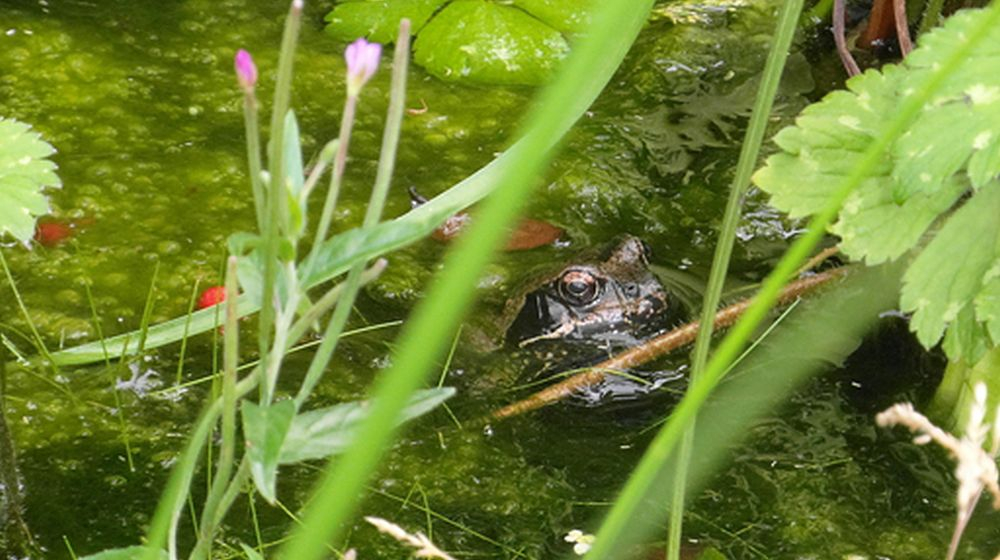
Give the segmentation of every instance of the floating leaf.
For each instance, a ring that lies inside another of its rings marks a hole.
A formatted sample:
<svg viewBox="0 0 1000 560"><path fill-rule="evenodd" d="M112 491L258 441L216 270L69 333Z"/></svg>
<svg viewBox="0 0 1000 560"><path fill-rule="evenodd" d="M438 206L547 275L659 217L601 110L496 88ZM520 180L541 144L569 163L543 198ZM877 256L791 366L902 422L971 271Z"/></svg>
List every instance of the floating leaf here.
<svg viewBox="0 0 1000 560"><path fill-rule="evenodd" d="M568 43L559 32L518 9L480 0L456 0L447 6L422 29L414 44L414 60L433 74L443 79L467 79L471 81L504 84L536 85L545 82L558 64L568 53Z"/></svg>
<svg viewBox="0 0 1000 560"><path fill-rule="evenodd" d="M294 401L284 400L263 407L249 401L243 401L242 408L243 426L252 477L259 492L268 502L274 504L276 497L276 478L281 450L296 410Z"/></svg>
<svg viewBox="0 0 1000 560"><path fill-rule="evenodd" d="M46 158L56 151L27 125L13 120L0 118L0 237L7 231L21 242L27 243L34 233L36 217L50 212L48 200L41 190L47 187L60 187L61 183L55 173L56 165Z"/></svg>
<svg viewBox="0 0 1000 560"><path fill-rule="evenodd" d="M357 401L301 413L294 418L281 451L279 463L288 464L305 460L324 458L342 451L353 441L357 427L366 416L369 408L367 402ZM415 393L402 413L400 421L405 421L429 412L455 394L454 389L445 387L426 390Z"/></svg>
<svg viewBox="0 0 1000 560"><path fill-rule="evenodd" d="M911 328L926 347L931 347L940 340L947 325L958 319L960 315L984 289L996 290L991 284L1000 283L1000 277L994 272L1000 260L1000 198L1000 182L995 181L984 187L962 207L953 214L906 272L901 297L902 311L913 312ZM952 350L971 347L967 343L951 345ZM951 359L958 359L961 355L949 354Z"/></svg>
<svg viewBox="0 0 1000 560"><path fill-rule="evenodd" d="M590 22L590 9L594 3L588 1L574 0L514 0L514 5L529 13L546 24L563 33L569 35L577 34L586 29Z"/></svg>
<svg viewBox="0 0 1000 560"><path fill-rule="evenodd" d="M131 546L131 547L112 549L103 551L95 554L82 557L78 560L134 560L142 558L146 558L149 551L149 547L139 546ZM169 557L166 552L161 550L158 555L159 558L165 559Z"/></svg>
<svg viewBox="0 0 1000 560"><path fill-rule="evenodd" d="M440 6L449 0L347 0L337 5L325 18L329 24L325 30L339 40L350 41L360 37L366 37L370 40L387 44L395 41L398 31L399 21L403 18L408 18L411 23L411 34L415 35Z"/></svg>

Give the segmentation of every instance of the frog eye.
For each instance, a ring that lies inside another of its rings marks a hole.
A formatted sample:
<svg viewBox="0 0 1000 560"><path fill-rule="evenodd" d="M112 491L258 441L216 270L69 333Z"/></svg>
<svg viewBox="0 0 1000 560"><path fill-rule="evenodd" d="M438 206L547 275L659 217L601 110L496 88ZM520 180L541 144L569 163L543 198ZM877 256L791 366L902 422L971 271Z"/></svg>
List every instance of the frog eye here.
<svg viewBox="0 0 1000 560"><path fill-rule="evenodd" d="M575 305L585 305L594 301L598 297L600 286L598 281L594 275L586 271L580 270L570 270L563 274L558 283L558 291L560 296L569 303Z"/></svg>

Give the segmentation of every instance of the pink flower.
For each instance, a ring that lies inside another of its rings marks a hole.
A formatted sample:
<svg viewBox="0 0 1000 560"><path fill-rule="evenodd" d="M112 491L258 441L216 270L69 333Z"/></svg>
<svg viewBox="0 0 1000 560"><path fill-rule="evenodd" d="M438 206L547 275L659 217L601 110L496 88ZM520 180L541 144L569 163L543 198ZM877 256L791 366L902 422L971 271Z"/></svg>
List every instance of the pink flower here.
<svg viewBox="0 0 1000 560"><path fill-rule="evenodd" d="M350 44L345 51L345 58L347 65L347 77L348 95L357 95L365 84L377 70L381 54L381 45L377 43L370 43L362 38Z"/></svg>
<svg viewBox="0 0 1000 560"><path fill-rule="evenodd" d="M251 56L246 50L241 49L235 54L234 64L239 84L247 92L252 91L258 79L258 74L256 66Z"/></svg>

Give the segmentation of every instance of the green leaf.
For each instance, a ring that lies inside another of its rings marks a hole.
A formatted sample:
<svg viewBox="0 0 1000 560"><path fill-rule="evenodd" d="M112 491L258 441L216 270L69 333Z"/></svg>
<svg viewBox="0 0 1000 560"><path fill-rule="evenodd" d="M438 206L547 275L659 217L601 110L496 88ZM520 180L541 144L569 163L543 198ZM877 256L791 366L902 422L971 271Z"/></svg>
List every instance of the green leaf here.
<svg viewBox="0 0 1000 560"><path fill-rule="evenodd" d="M1000 256L1000 194L1000 183L994 181L981 189L948 219L934 238L921 253L906 272L900 303L903 311L912 312L911 326L924 346L930 348L940 340L946 327L955 320L986 289L993 291L1000 278L995 272ZM960 353L971 346L967 343L959 344L955 342L945 349ZM963 355L948 353L952 360L960 359Z"/></svg>
<svg viewBox="0 0 1000 560"><path fill-rule="evenodd" d="M360 37L366 37L370 40L386 44L394 42L398 31L399 21L403 18L408 18L411 22L411 35L415 35L440 6L449 0L348 0L337 5L324 19L329 23L325 31L341 41L352 41Z"/></svg>
<svg viewBox="0 0 1000 560"><path fill-rule="evenodd" d="M14 120L0 118L0 237L6 232L25 244L33 237L37 216L48 213L50 209L47 197L41 191L47 187L61 187L61 182L55 173L56 165L46 158L55 152L53 147L41 139L40 135L32 131L29 125Z"/></svg>
<svg viewBox="0 0 1000 560"><path fill-rule="evenodd" d="M886 178L880 180L873 179L867 188L859 188L849 197L841 211L839 220L830 230L842 238L840 246L844 253L856 259L864 259L869 266L896 259L917 244L924 233L940 214L950 208L966 190L966 182L951 178L945 183L945 187L933 193L918 193L901 204L895 202L892 195L891 181Z"/></svg>
<svg viewBox="0 0 1000 560"><path fill-rule="evenodd" d="M283 161L287 187L296 196L301 193L304 183L304 176L302 154L300 143L299 127L293 110L289 110L286 115L284 130L284 156Z"/></svg>
<svg viewBox="0 0 1000 560"><path fill-rule="evenodd" d="M995 344L1000 342L1000 282L996 281L1000 273L1000 261L987 272L984 278L984 286L974 301L977 319L986 325L989 335Z"/></svg>
<svg viewBox="0 0 1000 560"><path fill-rule="evenodd" d="M242 550L244 554L248 560L264 560L264 557L255 549L241 542L240 545Z"/></svg>
<svg viewBox="0 0 1000 560"><path fill-rule="evenodd" d="M282 448L279 463L288 464L306 460L323 458L342 452L353 441L358 424L365 418L370 407L366 401L357 401L301 413L294 418ZM401 415L400 422L420 416L435 408L455 394L455 389L446 387L419 391L413 395Z"/></svg>
<svg viewBox="0 0 1000 560"><path fill-rule="evenodd" d="M806 108L796 120L796 124L779 132L773 140L785 151L768 158L764 167L757 171L753 177L754 182L772 197L771 204L787 213L794 218L807 216L819 211L843 179L854 167L894 109L893 88L899 69L889 66L884 74L871 70L846 82L850 91L833 92L821 101ZM890 166L886 161L859 190L887 190Z"/></svg>
<svg viewBox="0 0 1000 560"><path fill-rule="evenodd" d="M546 81L560 61L568 54L569 46L560 33L519 9L479 0L456 0L447 6L425 26L416 39L414 47L414 60L437 77L448 80L466 79L470 81L501 84L537 85Z"/></svg>
<svg viewBox="0 0 1000 560"><path fill-rule="evenodd" d="M142 558L150 552L147 547L141 546L133 546L129 547L106 550L98 553L79 558L79 560L132 560ZM168 556L166 552L161 550L158 557L166 559Z"/></svg>
<svg viewBox="0 0 1000 560"><path fill-rule="evenodd" d="M514 0L514 5L520 8L555 29L567 35L577 34L586 29L590 22L592 2L584 0Z"/></svg>
<svg viewBox="0 0 1000 560"><path fill-rule="evenodd" d="M257 489L268 502L274 504L276 497L276 476L282 446L291 425L296 409L294 400L277 401L268 406L263 407L249 401L243 401L242 408L243 427L247 453L251 463L251 474Z"/></svg>
<svg viewBox="0 0 1000 560"><path fill-rule="evenodd" d="M963 64L940 88L932 103L923 111L894 147L893 154L897 161L894 171L896 200L901 201L918 192L933 192L941 187L945 179L964 168L971 157L976 156L977 168L973 178L974 186L979 187L1000 172L1000 159L997 155L995 136L1000 133L1000 27L993 27L965 59ZM907 70L898 88L901 99L912 93L943 61L968 41L968 31L982 15L982 11L971 10L957 13L948 20L945 26L921 37L920 47L909 54L904 61Z"/></svg>

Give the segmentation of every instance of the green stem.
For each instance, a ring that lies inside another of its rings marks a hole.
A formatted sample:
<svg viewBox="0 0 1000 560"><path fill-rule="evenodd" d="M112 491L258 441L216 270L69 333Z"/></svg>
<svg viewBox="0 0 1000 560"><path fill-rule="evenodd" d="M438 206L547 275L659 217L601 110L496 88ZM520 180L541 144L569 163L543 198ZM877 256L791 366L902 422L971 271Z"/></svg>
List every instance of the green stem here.
<svg viewBox="0 0 1000 560"><path fill-rule="evenodd" d="M357 95L348 95L345 101L337 143L337 148L330 180L330 184L309 255L305 260L302 277L307 280L313 271L313 267L323 242L329 232L340 191L346 162L346 158L353 126L358 99Z"/></svg>
<svg viewBox="0 0 1000 560"><path fill-rule="evenodd" d="M244 121L245 127L248 167L254 203L255 213L258 230L263 232L264 228L265 210L264 206L265 196L261 176L263 167L261 159L260 144L259 122L258 118L259 104L252 88L245 92L244 99Z"/></svg>
<svg viewBox="0 0 1000 560"><path fill-rule="evenodd" d="M750 183L773 106L775 96L804 0L785 1L777 23L777 29L768 57L748 128L745 136L723 219L702 308L698 337L695 344L691 377L692 381L700 376L706 365L711 341L715 314L720 302L735 239L735 235L740 216L741 203ZM685 433L677 460L671 506L667 555L668 560L679 560L687 476L694 440L694 420Z"/></svg>
<svg viewBox="0 0 1000 560"><path fill-rule="evenodd" d="M223 409L222 399L215 399L201 414L187 444L171 474L147 533L148 550L141 560L159 560L159 553L166 544L172 560L176 559L176 542L177 524L190 488L200 453ZM337 302L343 287L339 285L331 289L305 312L291 327L288 340L295 341L302 337L316 320L330 309ZM242 381L237 382L235 396L237 401L256 387L260 377L262 362L257 365ZM367 283L376 278L385 268L385 260L379 260L363 276L363 282ZM217 516L225 513L220 509ZM287 352L287 346L281 352Z"/></svg>
<svg viewBox="0 0 1000 560"><path fill-rule="evenodd" d="M921 21L918 33L918 37L934 28L938 23L940 19L942 9L944 4L944 0L929 0L924 11L923 17Z"/></svg>
<svg viewBox="0 0 1000 560"><path fill-rule="evenodd" d="M48 364L53 368L53 372L58 374L58 370L53 359L51 354L48 350L25 305L6 261L2 251L0 251L0 265L3 269L6 277L22 315L31 332L38 351L45 357Z"/></svg>
<svg viewBox="0 0 1000 560"><path fill-rule="evenodd" d="M263 285L258 340L261 359L265 372L270 358L269 351L275 312L274 304L280 231L279 225L283 215L285 171L283 158L284 150L283 144L285 116L290 102L294 53L301 22L302 0L293 0L286 21L279 58L278 70L270 132L269 169L270 174L265 207L267 218L264 222L262 259L263 263ZM268 384L261 385L261 404L269 404L273 396Z"/></svg>
<svg viewBox="0 0 1000 560"><path fill-rule="evenodd" d="M464 312L471 303L480 274L500 245L551 155L570 107L566 102L591 81L595 71L612 62L617 66L637 35L649 12L651 0L634 0L598 3L592 27L575 46L552 85L545 89L529 113L525 136L512 150L511 162L493 195L486 200L469 232L458 240L447 256L443 271L404 326L393 367L376 378L369 415L358 428L356 444L329 465L302 517L302 524L280 552L278 557L299 560L311 560L323 554L325 544L338 538L355 508L360 494L391 438L400 412L414 391L431 370L433 363L444 351Z"/></svg>
<svg viewBox="0 0 1000 560"><path fill-rule="evenodd" d="M225 490L229 484L235 455L236 427L236 412L237 402L236 395L238 356L238 323L236 300L238 294L237 259L229 256L225 285L226 303L225 309L224 346L222 396L222 425L221 430L222 440L215 478L211 480L211 487L203 508L198 540L190 558L195 559L207 558L210 554L215 532L218 526L215 522L220 504Z"/></svg>
<svg viewBox="0 0 1000 560"><path fill-rule="evenodd" d="M936 69L924 84L903 100L897 113L884 130L869 146L857 164L833 193L824 208L812 218L804 235L795 241L763 283L761 290L742 318L723 340L707 364L704 373L692 383L685 395L645 453L601 527L589 557L598 559L611 557L621 546L621 538L683 434L732 361L740 352L773 305L781 288L810 254L838 213L844 201L875 169L892 143L901 135L940 86L960 66L972 47L981 40L989 29L1000 22L1000 2L993 2L987 13L969 33L967 41Z"/></svg>
<svg viewBox="0 0 1000 560"><path fill-rule="evenodd" d="M393 69L389 104L376 178L362 226L363 230L368 231L380 221L391 181L404 112L409 49L410 21L405 19L400 22L400 28L394 52ZM328 325L321 344L312 361L295 400L297 406L301 407L323 374L335 350L348 318L359 288L364 262L360 261L352 266L344 283L345 290Z"/></svg>

